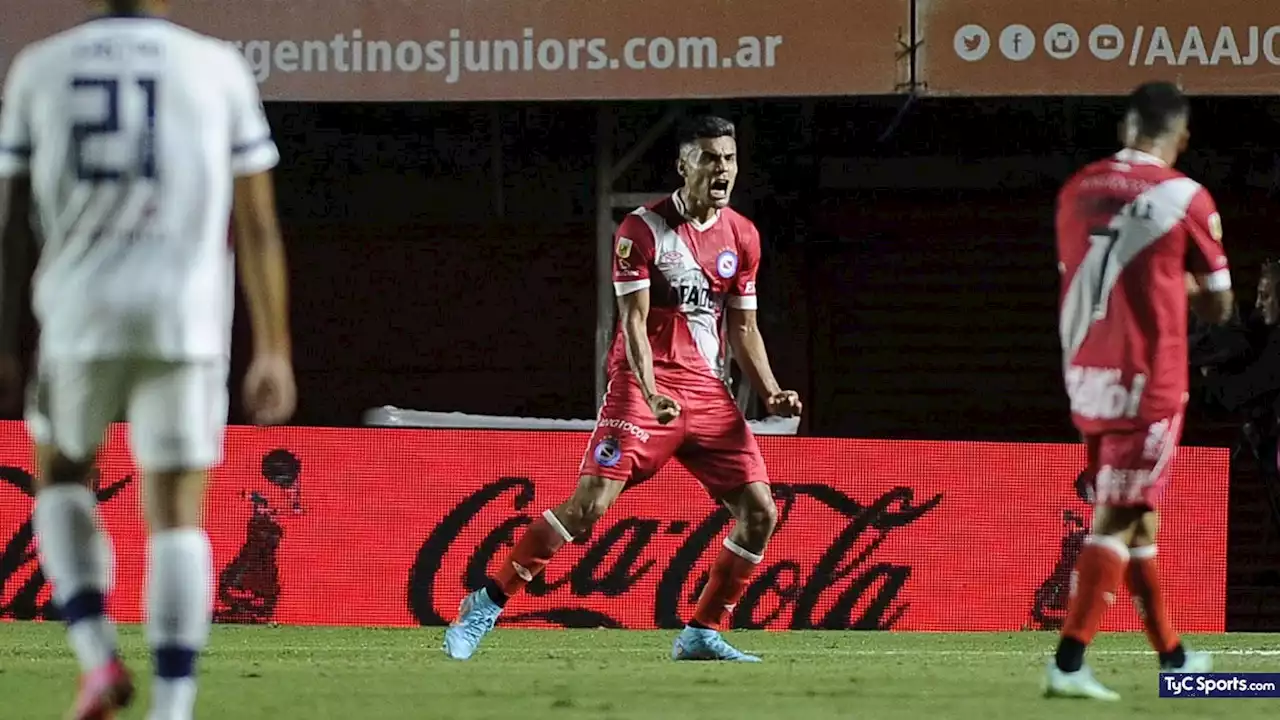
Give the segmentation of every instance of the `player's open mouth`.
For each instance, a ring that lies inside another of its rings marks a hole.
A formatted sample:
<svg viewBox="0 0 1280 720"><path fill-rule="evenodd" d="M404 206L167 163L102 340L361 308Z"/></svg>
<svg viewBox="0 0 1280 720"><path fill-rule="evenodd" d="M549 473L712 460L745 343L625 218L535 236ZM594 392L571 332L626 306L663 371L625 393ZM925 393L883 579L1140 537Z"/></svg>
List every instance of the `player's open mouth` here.
<svg viewBox="0 0 1280 720"><path fill-rule="evenodd" d="M712 199L723 199L728 197L730 184L728 180L721 179L711 181L709 194Z"/></svg>

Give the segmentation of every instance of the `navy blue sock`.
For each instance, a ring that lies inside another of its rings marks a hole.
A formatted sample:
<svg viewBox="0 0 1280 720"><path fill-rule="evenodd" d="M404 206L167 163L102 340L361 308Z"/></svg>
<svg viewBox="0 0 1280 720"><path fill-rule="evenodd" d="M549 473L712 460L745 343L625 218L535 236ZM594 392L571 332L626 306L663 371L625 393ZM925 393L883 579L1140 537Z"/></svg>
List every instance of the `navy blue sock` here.
<svg viewBox="0 0 1280 720"><path fill-rule="evenodd" d="M1159 661L1162 669L1180 668L1186 663L1186 653L1183 645L1180 642L1177 646L1167 653L1159 653Z"/></svg>
<svg viewBox="0 0 1280 720"><path fill-rule="evenodd" d="M504 607L509 598L502 590L495 580L489 579L484 586L484 589L491 600L500 607Z"/></svg>
<svg viewBox="0 0 1280 720"><path fill-rule="evenodd" d="M1070 637L1062 636L1055 655L1055 661L1058 668L1064 672L1076 672L1082 668L1086 646L1078 640Z"/></svg>
<svg viewBox="0 0 1280 720"><path fill-rule="evenodd" d="M69 626L73 625L84 620L100 618L105 615L105 601L104 594L97 590L86 590L76 595L58 608L64 622Z"/></svg>
<svg viewBox="0 0 1280 720"><path fill-rule="evenodd" d="M154 668L157 677L165 679L180 679L194 676L197 652L186 648L170 646L155 649L153 652Z"/></svg>

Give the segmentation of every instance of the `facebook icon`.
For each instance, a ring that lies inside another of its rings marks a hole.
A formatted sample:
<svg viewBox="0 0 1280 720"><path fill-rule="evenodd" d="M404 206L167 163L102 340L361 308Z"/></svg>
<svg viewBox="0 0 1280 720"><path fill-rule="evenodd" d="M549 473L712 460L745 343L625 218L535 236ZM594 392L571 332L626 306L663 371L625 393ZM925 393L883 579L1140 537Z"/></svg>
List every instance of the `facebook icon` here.
<svg viewBox="0 0 1280 720"><path fill-rule="evenodd" d="M1036 38L1029 27L1022 25L1010 25L1001 32L999 45L1002 53L1006 58L1015 61L1023 61L1030 57L1035 50Z"/></svg>

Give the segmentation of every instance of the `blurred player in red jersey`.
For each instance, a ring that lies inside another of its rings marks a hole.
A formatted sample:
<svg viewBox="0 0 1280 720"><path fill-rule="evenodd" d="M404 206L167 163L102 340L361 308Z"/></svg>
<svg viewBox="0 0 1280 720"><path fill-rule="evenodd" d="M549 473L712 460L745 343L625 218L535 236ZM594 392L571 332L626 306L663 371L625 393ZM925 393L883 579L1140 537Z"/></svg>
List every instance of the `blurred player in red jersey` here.
<svg viewBox="0 0 1280 720"><path fill-rule="evenodd" d="M619 306L619 327L609 359L609 387L581 467L579 485L571 497L532 523L491 581L462 602L458 619L446 633L444 649L451 658L468 659L494 624L506 601L540 573L562 546L592 527L628 485L650 478L672 458L679 460L716 500L730 509L737 521L712 569L691 621L674 642L673 660L759 661L729 645L719 634L760 561L775 527L776 514L765 466L754 436L727 387L722 338L726 334L743 369L774 415L794 416L802 410L797 393L781 389L772 372L756 318L760 237L754 224L728 206L738 169L734 125L718 117L703 117L690 124L680 135L678 168L685 185L670 196L630 214L616 231L612 272ZM722 315L726 315L726 332L721 331Z"/></svg>
<svg viewBox="0 0 1280 720"><path fill-rule="evenodd" d="M1094 506L1093 529L1077 561L1068 612L1055 658L1048 667L1043 690L1047 696L1117 700L1120 696L1097 681L1082 659L1122 581L1129 587L1163 672L1206 672L1212 667L1209 654L1186 651L1171 625L1161 593L1156 563L1157 507L1175 456L1188 395L1188 306L1207 322L1224 323L1234 305L1220 217L1209 191L1172 167L1189 140L1187 100L1172 83L1149 83L1132 92L1122 131L1125 148L1115 155L1086 167L1069 180L1059 195L1056 222L1061 283L1060 334L1064 355L1064 375L1074 423L1087 444L1089 489Z"/></svg>

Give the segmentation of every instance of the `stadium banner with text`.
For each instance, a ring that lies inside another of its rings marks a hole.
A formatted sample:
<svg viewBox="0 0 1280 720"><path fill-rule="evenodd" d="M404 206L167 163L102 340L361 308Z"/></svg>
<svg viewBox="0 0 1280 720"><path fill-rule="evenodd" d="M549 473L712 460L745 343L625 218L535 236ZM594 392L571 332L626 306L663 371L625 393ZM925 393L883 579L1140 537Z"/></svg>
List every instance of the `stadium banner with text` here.
<svg viewBox="0 0 1280 720"><path fill-rule="evenodd" d="M641 99L890 94L908 81L909 67L901 48L909 41L910 0L882 0L853 4L845 0L808 0L801 10L773 0L547 0L538 3L509 0L382 0L378 2L213 0L186 0L174 3L173 20L234 43L249 61L268 100L339 101L419 101ZM77 23L86 16L83 0L41 0L39 10L7 14L0 42L0 68L4 68L22 45Z"/></svg>
<svg viewBox="0 0 1280 720"><path fill-rule="evenodd" d="M384 626L440 625L452 619L460 599L498 567L520 529L571 491L588 435L574 432L231 428L225 461L210 486L206 514L217 574L216 617L220 622ZM761 440L781 515L776 536L734 615L734 626L776 629L882 629L912 631L1006 631L1057 628L1063 619L1073 563L1083 543L1089 514L1073 483L1084 459L1079 446L812 439L766 437ZM509 604L503 623L520 626L673 628L689 617L731 520L675 465L626 492L590 535L564 548L546 573ZM1166 596L1175 625L1183 631L1219 632L1224 628L1228 456L1226 450L1187 448L1178 456L1159 541ZM32 542L30 448L21 424L4 423L0 436L0 618L56 618ZM101 459L97 486L101 515L114 541L116 586L109 608L123 622L141 618L145 548L139 481L116 427ZM1132 604L1123 595L1106 618L1106 629L1140 629Z"/></svg>
<svg viewBox="0 0 1280 720"><path fill-rule="evenodd" d="M922 41L916 74L930 94L967 95L1125 95L1134 87L1149 80L1177 81L1191 95L1271 95L1280 92L1280 18L1273 3L1250 0L1220 0L1210 3L1187 0L1057 0L1053 2L1027 2L1023 0L917 0L917 37Z"/></svg>

